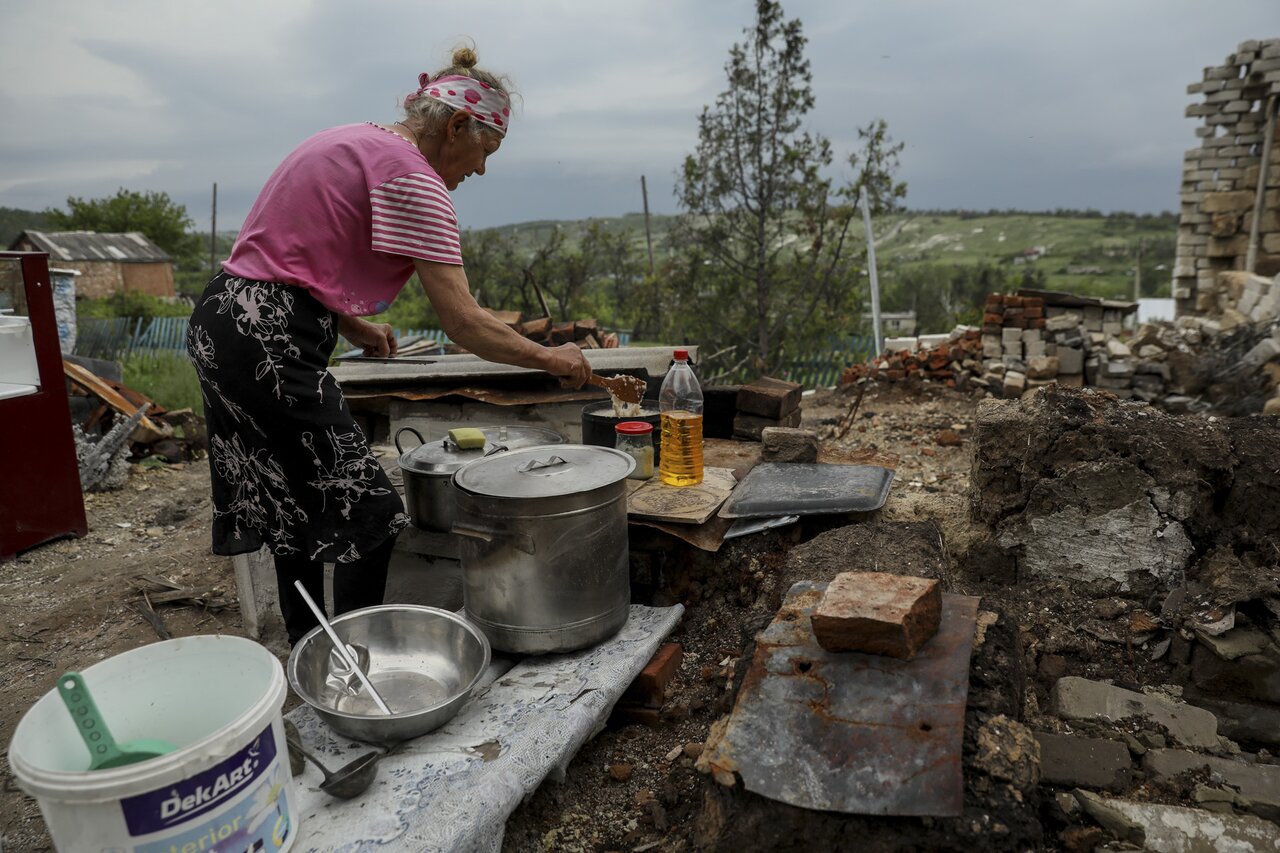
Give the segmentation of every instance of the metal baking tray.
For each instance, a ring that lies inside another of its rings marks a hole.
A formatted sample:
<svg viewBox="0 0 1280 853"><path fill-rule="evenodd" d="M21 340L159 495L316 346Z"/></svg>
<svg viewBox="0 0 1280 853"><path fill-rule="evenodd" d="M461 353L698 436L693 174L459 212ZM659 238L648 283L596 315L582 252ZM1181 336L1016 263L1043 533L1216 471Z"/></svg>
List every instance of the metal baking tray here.
<svg viewBox="0 0 1280 853"><path fill-rule="evenodd" d="M832 465L816 463L761 463L753 468L732 493L718 514L725 518L748 518L866 512L879 509L886 501L895 471L886 467L863 465Z"/></svg>

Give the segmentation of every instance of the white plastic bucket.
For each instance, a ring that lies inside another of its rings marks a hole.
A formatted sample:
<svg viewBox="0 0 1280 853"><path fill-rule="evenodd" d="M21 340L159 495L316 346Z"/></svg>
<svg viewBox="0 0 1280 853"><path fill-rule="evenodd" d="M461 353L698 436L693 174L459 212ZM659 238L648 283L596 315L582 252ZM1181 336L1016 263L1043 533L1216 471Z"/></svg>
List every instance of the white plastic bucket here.
<svg viewBox="0 0 1280 853"><path fill-rule="evenodd" d="M173 753L119 768L89 771L89 753L56 689L43 696L21 719L8 750L9 763L20 787L36 798L57 850L126 853L272 853L290 849L297 834L296 802L281 715L286 689L285 673L276 657L255 642L235 636L203 635L158 642L110 658L81 671L105 722L117 742L156 737L179 747Z"/></svg>

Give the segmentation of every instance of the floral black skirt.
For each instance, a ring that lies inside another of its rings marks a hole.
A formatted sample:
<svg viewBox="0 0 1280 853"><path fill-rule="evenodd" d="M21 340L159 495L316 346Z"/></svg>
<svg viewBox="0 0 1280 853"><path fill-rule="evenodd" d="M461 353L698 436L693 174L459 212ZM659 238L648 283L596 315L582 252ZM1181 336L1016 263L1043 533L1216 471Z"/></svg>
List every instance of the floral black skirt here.
<svg viewBox="0 0 1280 853"><path fill-rule="evenodd" d="M221 273L210 282L191 315L186 343L203 393L209 439L214 512L212 552L227 556L256 551L265 544L273 554L304 555L315 561L346 563L360 558L408 525L402 502L353 419L338 386L326 367L337 341L336 316L303 289L278 283L253 281Z"/></svg>

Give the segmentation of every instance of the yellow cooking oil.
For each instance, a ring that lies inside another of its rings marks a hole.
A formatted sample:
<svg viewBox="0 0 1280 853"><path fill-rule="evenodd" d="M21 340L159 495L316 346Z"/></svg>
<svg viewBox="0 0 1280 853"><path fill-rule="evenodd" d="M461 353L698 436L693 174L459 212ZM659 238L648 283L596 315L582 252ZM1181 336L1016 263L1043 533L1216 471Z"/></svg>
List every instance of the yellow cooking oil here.
<svg viewBox="0 0 1280 853"><path fill-rule="evenodd" d="M661 413L661 448L659 474L663 483L679 487L696 485L702 482L704 472L702 426L704 416L683 410L672 410Z"/></svg>

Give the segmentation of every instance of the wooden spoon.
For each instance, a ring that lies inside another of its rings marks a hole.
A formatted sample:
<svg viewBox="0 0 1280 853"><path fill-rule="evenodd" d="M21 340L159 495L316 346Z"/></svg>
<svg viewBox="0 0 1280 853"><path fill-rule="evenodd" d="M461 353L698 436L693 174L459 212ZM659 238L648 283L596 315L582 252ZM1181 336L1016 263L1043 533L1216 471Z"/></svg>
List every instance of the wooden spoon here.
<svg viewBox="0 0 1280 853"><path fill-rule="evenodd" d="M603 377L592 373L587 380L588 384L604 388L620 400L627 403L636 404L641 402L647 387L645 381L635 376L623 375L611 377Z"/></svg>

